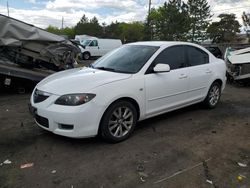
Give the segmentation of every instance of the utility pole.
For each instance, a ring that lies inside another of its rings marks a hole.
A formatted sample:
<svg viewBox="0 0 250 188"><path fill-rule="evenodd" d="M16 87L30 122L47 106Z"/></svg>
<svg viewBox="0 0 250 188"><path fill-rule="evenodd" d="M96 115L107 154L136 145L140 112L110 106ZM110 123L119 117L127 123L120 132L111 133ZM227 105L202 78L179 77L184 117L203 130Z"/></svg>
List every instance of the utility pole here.
<svg viewBox="0 0 250 188"><path fill-rule="evenodd" d="M149 2L148 15L149 15L151 11L151 0L149 0Z"/></svg>
<svg viewBox="0 0 250 188"><path fill-rule="evenodd" d="M7 0L7 12L9 18L9 5Z"/></svg>
<svg viewBox="0 0 250 188"><path fill-rule="evenodd" d="M62 17L62 22L61 29L63 29L64 25L64 17Z"/></svg>
<svg viewBox="0 0 250 188"><path fill-rule="evenodd" d="M152 41L152 29L150 23L150 18L149 18L151 10L151 0L149 0L148 14L148 25L150 32L150 38Z"/></svg>

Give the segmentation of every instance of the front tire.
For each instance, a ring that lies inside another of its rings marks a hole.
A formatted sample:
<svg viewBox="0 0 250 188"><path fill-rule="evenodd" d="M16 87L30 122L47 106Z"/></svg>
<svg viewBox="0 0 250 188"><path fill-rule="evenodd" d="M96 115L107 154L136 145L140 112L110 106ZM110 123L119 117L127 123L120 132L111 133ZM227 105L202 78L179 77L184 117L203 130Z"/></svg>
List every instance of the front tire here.
<svg viewBox="0 0 250 188"><path fill-rule="evenodd" d="M82 55L83 59L85 60L89 60L90 58L91 57L89 52L84 52Z"/></svg>
<svg viewBox="0 0 250 188"><path fill-rule="evenodd" d="M206 106L207 107L211 109L215 108L219 101L221 96L221 86L218 82L214 82L211 86L208 92L206 99L205 98L204 103Z"/></svg>
<svg viewBox="0 0 250 188"><path fill-rule="evenodd" d="M137 121L137 112L133 104L127 101L120 101L113 103L105 112L100 125L100 133L103 139L107 141L115 143L120 142L126 139L130 136L133 131Z"/></svg>

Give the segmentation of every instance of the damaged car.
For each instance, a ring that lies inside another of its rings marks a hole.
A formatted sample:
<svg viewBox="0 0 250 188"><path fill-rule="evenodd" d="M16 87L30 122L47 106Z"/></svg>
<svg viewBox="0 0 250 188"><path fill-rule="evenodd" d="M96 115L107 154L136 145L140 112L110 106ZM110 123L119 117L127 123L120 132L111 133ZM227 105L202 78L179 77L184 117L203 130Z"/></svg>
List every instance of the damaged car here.
<svg viewBox="0 0 250 188"><path fill-rule="evenodd" d="M1 82L0 87L3 83L4 85L13 83L7 80L25 79L31 81L39 81L53 72L68 69L73 68L77 65L76 58L80 51L77 45L76 45L62 37L55 34L50 33L42 29L16 19L0 14L0 22L1 26L0 35L0 80Z"/></svg>
<svg viewBox="0 0 250 188"><path fill-rule="evenodd" d="M233 82L233 81L246 84L249 83L250 79L250 47L245 48L241 49L235 49L230 47L226 49L225 55L225 59L227 66L227 76L229 80L229 81Z"/></svg>

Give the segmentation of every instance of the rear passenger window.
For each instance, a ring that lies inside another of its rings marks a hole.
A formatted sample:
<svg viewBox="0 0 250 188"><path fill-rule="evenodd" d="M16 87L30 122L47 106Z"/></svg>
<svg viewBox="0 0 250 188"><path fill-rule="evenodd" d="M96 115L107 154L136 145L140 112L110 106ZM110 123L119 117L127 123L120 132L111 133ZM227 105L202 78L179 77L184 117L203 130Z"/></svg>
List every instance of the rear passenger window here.
<svg viewBox="0 0 250 188"><path fill-rule="evenodd" d="M182 46L173 46L175 47L171 47L167 48L160 53L156 58L154 61L154 64L167 64L169 65L171 70L185 67L186 65L185 54L184 47Z"/></svg>
<svg viewBox="0 0 250 188"><path fill-rule="evenodd" d="M209 58L208 54L200 49L199 49L195 47L187 46L188 61L189 66L195 66L209 63Z"/></svg>

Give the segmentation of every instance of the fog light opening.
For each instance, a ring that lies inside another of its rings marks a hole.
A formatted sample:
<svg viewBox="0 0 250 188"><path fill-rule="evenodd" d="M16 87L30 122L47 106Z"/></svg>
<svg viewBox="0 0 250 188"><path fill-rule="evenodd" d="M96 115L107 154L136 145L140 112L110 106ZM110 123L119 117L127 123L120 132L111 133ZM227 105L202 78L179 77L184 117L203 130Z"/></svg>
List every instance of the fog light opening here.
<svg viewBox="0 0 250 188"><path fill-rule="evenodd" d="M63 124L59 124L59 129L69 130L73 130L74 126L75 125Z"/></svg>

